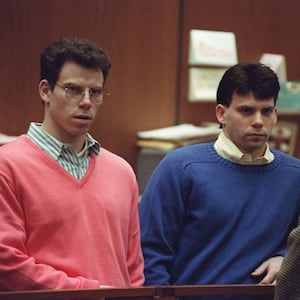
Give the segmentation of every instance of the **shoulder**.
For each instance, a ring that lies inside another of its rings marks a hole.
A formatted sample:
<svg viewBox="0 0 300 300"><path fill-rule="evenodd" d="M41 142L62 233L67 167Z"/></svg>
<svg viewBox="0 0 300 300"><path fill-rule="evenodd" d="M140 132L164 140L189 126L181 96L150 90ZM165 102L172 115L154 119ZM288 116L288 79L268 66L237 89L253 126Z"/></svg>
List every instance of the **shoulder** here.
<svg viewBox="0 0 300 300"><path fill-rule="evenodd" d="M133 170L131 166L125 159L118 155L102 147L101 146L98 159L101 167L110 168L111 170L114 169L122 170L133 173Z"/></svg>
<svg viewBox="0 0 300 300"><path fill-rule="evenodd" d="M181 147L174 150L166 154L164 158L161 160L156 169L160 172L167 173L176 173L183 172L193 166L197 164L197 165L202 164L203 167L207 164L214 163L218 160L216 159L217 155L215 149L214 151L213 143L201 143L203 144L198 144Z"/></svg>
<svg viewBox="0 0 300 300"><path fill-rule="evenodd" d="M23 174L22 177L28 171L32 171L34 166L40 167L43 161L42 158L42 150L40 150L25 134L20 136L15 140L4 145L0 147L0 176L4 176L8 178L12 178L16 176L11 174Z"/></svg>
<svg viewBox="0 0 300 300"><path fill-rule="evenodd" d="M275 159L275 161L277 161L283 166L288 167L292 169L299 169L300 171L300 160L297 158L282 152L276 149L271 148L273 149L270 150L273 152Z"/></svg>
<svg viewBox="0 0 300 300"><path fill-rule="evenodd" d="M21 157L27 153L28 149L33 149L34 145L27 136L26 134L23 134L13 141L10 142L0 147L0 159L10 159L12 158L17 159Z"/></svg>
<svg viewBox="0 0 300 300"><path fill-rule="evenodd" d="M170 158L171 159L179 159L183 158L184 160L191 159L191 160L196 159L196 160L203 159L209 159L211 154L215 153L213 146L213 142L209 142L211 143L204 143L186 146L178 148L168 153L166 157Z"/></svg>
<svg viewBox="0 0 300 300"><path fill-rule="evenodd" d="M129 163L123 158L117 154L114 153L110 151L103 147L100 148L99 156L101 159L106 160L119 164L129 165Z"/></svg>

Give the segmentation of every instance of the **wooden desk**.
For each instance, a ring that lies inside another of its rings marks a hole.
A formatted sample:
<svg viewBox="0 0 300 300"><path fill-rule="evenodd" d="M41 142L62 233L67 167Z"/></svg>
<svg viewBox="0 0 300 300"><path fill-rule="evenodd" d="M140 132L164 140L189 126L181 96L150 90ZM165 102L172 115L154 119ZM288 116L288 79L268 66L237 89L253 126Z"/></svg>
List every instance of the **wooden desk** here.
<svg viewBox="0 0 300 300"><path fill-rule="evenodd" d="M102 299L121 300L148 300L152 299L159 300L176 300L183 296L217 295L267 295L274 296L274 285L187 285L185 286L151 286L147 287L125 288L86 289L70 290L23 291L25 292L0 292L0 300L98 300Z"/></svg>

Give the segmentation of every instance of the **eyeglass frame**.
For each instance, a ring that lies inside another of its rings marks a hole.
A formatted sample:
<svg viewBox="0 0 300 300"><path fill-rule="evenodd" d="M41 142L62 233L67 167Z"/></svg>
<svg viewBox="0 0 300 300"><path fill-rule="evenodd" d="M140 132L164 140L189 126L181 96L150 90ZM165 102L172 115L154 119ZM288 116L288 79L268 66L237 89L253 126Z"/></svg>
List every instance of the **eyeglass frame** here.
<svg viewBox="0 0 300 300"><path fill-rule="evenodd" d="M85 95L85 92L88 88L89 98L93 103L99 105L103 103L103 96L105 95L109 96L110 94L110 92L102 87L86 88L73 84L71 84L67 86L63 86L57 83L54 85L57 86L64 90L66 94L66 98L73 102L79 102L83 99ZM76 95L72 98L69 94L72 88L75 88L81 91L80 94ZM92 93L92 92L99 89L101 90L101 94L99 94L99 103L97 99L96 102L94 97ZM80 95L80 98L76 99L73 98L79 97Z"/></svg>

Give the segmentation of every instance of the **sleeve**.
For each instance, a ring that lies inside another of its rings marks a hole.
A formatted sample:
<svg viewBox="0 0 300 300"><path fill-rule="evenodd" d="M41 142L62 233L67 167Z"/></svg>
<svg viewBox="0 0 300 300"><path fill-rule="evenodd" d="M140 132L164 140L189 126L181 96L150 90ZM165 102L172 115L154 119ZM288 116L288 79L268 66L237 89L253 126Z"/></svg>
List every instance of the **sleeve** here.
<svg viewBox="0 0 300 300"><path fill-rule="evenodd" d="M140 286L144 284L144 275L143 271L144 265L144 261L141 249L140 234L140 228L138 212L138 186L135 180L134 188L134 192L132 208L130 222L129 248L127 258L128 269L130 276L130 286Z"/></svg>
<svg viewBox="0 0 300 300"><path fill-rule="evenodd" d="M181 229L181 224L183 223L184 207L180 190L179 171L176 166L176 159L173 160L168 154L160 163L152 175L146 187L139 206L139 210L141 226L141 238L142 246L145 262L144 275L145 273L145 285L166 285L173 284L170 282L171 272L171 268L175 253L176 245Z"/></svg>
<svg viewBox="0 0 300 300"><path fill-rule="evenodd" d="M277 282L275 288L275 300L300 299L300 227L296 227L291 233L288 240L288 249L280 270L277 277Z"/></svg>
<svg viewBox="0 0 300 300"><path fill-rule="evenodd" d="M26 232L26 220L20 199L22 194L21 191L16 192L16 188L13 180L13 176L4 176L3 168L1 168L0 177L0 254L0 290L11 290L15 291L22 290L51 289L65 289L88 288L97 288L101 284L96 280L91 280L81 277L70 277L65 273L45 264L39 263L28 252L26 248L27 237Z"/></svg>

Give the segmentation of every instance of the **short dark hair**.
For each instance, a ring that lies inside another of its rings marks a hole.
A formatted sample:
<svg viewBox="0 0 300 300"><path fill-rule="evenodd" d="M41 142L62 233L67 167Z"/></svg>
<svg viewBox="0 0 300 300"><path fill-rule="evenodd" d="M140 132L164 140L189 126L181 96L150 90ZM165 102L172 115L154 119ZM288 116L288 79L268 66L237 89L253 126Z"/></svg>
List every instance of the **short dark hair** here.
<svg viewBox="0 0 300 300"><path fill-rule="evenodd" d="M276 105L277 100L280 87L277 75L271 68L263 64L259 63L241 63L233 66L226 70L219 84L217 91L217 104L221 104L229 107L231 103L233 93L236 93L240 95L246 95L251 92L252 92L255 98L263 100L266 99L274 98L274 104Z"/></svg>
<svg viewBox="0 0 300 300"><path fill-rule="evenodd" d="M90 69L101 70L105 81L111 66L111 62L109 57L105 51L93 42L85 39L77 38L73 38L71 39L63 37L51 43L40 56L40 80L46 79L53 89L55 85L62 67L65 62L72 61L86 68Z"/></svg>

